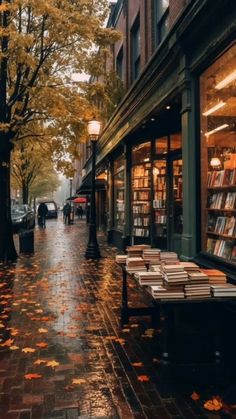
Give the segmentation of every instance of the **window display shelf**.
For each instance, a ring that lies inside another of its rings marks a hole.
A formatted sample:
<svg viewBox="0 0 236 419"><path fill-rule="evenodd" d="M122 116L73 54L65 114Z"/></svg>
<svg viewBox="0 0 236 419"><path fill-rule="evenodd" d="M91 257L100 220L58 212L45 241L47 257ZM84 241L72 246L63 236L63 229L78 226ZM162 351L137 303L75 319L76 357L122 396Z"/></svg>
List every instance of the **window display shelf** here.
<svg viewBox="0 0 236 419"><path fill-rule="evenodd" d="M142 163L144 164L139 164L132 167L132 206L133 228L133 236L138 237L149 237L150 231L150 212L151 184L151 167L150 163Z"/></svg>

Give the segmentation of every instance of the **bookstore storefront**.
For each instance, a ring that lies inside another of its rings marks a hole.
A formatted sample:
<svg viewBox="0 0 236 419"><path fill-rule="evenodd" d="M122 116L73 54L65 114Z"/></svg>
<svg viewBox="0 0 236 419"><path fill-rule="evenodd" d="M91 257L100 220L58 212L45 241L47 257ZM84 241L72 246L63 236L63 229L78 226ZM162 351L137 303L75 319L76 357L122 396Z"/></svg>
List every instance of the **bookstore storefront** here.
<svg viewBox="0 0 236 419"><path fill-rule="evenodd" d="M203 73L200 78L200 105L201 113L200 117L201 131L201 241L201 247L206 256L212 258L215 262L226 263L234 269L236 262L236 99L235 95L236 89L236 45L234 44L207 69Z"/></svg>

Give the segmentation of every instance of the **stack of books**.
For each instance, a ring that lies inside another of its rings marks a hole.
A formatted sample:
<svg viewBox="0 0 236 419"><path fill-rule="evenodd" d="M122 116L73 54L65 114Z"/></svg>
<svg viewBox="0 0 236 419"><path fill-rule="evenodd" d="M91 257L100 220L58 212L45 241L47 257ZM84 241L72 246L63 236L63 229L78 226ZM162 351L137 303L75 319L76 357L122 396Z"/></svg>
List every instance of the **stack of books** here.
<svg viewBox="0 0 236 419"><path fill-rule="evenodd" d="M190 299L197 298L207 298L211 297L211 288L210 284L204 283L202 284L193 285L191 284L185 285L184 289L184 293L186 298L192 298Z"/></svg>
<svg viewBox="0 0 236 419"><path fill-rule="evenodd" d="M159 271L153 272L139 272L135 273L135 277L138 281L140 285L144 286L149 285L162 285L163 283L163 276L160 270Z"/></svg>
<svg viewBox="0 0 236 419"><path fill-rule="evenodd" d="M160 257L160 249L154 248L150 248L148 249L144 249L143 252L143 258L145 262L146 263L150 265L151 264L155 265L159 265L161 264Z"/></svg>
<svg viewBox="0 0 236 419"><path fill-rule="evenodd" d="M211 292L214 297L236 297L236 286L231 284L223 284L221 285L211 285Z"/></svg>
<svg viewBox="0 0 236 419"><path fill-rule="evenodd" d="M200 267L196 264L192 262L189 262L185 261L183 262L179 262L180 266L182 266L186 272L189 272L200 271Z"/></svg>
<svg viewBox="0 0 236 419"><path fill-rule="evenodd" d="M127 255L116 255L115 259L116 263L120 264L124 264L126 263Z"/></svg>
<svg viewBox="0 0 236 419"><path fill-rule="evenodd" d="M126 262L126 268L128 273L134 273L140 271L147 271L147 269L145 265L144 260L140 257L127 257Z"/></svg>
<svg viewBox="0 0 236 419"><path fill-rule="evenodd" d="M127 246L126 249L128 257L142 257L144 248L145 249L150 248L150 245L135 245L131 246Z"/></svg>
<svg viewBox="0 0 236 419"><path fill-rule="evenodd" d="M209 283L213 285L224 284L228 281L227 280L226 274L221 271L217 269L201 269L201 273L202 272L207 275L209 279Z"/></svg>
<svg viewBox="0 0 236 419"><path fill-rule="evenodd" d="M174 252L161 251L160 254L160 261L165 263L166 264L178 264L179 262L178 255Z"/></svg>
<svg viewBox="0 0 236 419"><path fill-rule="evenodd" d="M158 285L151 286L151 284L148 288L149 291L154 299L168 300L171 299L184 299L184 292L180 290L168 290L162 286L156 286Z"/></svg>
<svg viewBox="0 0 236 419"><path fill-rule="evenodd" d="M166 288L179 286L186 284L189 280L188 278L188 274L181 265L177 265L173 264L175 265L162 265L161 269L163 273L164 277L164 284Z"/></svg>
<svg viewBox="0 0 236 419"><path fill-rule="evenodd" d="M209 280L208 275L201 271L194 271L192 272L188 272L189 284L191 285L208 284L209 284Z"/></svg>

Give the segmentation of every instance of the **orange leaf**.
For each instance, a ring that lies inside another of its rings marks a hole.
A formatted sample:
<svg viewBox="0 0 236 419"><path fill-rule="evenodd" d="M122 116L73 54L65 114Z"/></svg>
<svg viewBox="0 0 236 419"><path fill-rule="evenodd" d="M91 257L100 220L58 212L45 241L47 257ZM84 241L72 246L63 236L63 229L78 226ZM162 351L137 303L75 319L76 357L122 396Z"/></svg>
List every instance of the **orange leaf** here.
<svg viewBox="0 0 236 419"><path fill-rule="evenodd" d="M138 381L144 382L148 382L149 381L149 377L145 375L141 375L137 377Z"/></svg>
<svg viewBox="0 0 236 419"><path fill-rule="evenodd" d="M77 379L73 379L72 382L72 384L77 384L78 385L82 384L86 384L86 380L78 378Z"/></svg>
<svg viewBox="0 0 236 419"><path fill-rule="evenodd" d="M48 333L48 329L43 328L39 328L38 331L40 333Z"/></svg>
<svg viewBox="0 0 236 419"><path fill-rule="evenodd" d="M48 344L45 342L40 342L35 345L40 348L44 348L48 347Z"/></svg>
<svg viewBox="0 0 236 419"><path fill-rule="evenodd" d="M9 339L4 342L5 343L0 344L0 346L4 347L8 347L12 346L13 342L14 344L14 339Z"/></svg>
<svg viewBox="0 0 236 419"><path fill-rule="evenodd" d="M37 379L42 378L42 375L35 373L29 373L25 375L24 374L25 379L31 380L32 379Z"/></svg>
<svg viewBox="0 0 236 419"><path fill-rule="evenodd" d="M137 367L142 367L143 365L143 363L141 362L134 362L136 363L131 363L132 366Z"/></svg>
<svg viewBox="0 0 236 419"><path fill-rule="evenodd" d="M190 397L191 397L191 399L195 401L200 399L200 397L198 393L194 392L193 392Z"/></svg>
<svg viewBox="0 0 236 419"><path fill-rule="evenodd" d="M217 411L222 409L223 405L222 401L221 400L217 398L212 398L214 399L209 400L204 403L204 408L210 411Z"/></svg>

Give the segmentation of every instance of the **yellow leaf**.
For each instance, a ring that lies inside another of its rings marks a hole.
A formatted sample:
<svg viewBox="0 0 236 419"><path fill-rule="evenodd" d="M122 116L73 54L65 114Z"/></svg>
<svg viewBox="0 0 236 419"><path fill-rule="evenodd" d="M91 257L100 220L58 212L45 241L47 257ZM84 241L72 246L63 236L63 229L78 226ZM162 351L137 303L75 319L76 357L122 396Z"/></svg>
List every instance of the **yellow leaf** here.
<svg viewBox="0 0 236 419"><path fill-rule="evenodd" d="M86 380L78 378L76 378L72 380L72 384L78 384L76 385L86 384Z"/></svg>
<svg viewBox="0 0 236 419"><path fill-rule="evenodd" d="M36 360L34 363L36 365L40 365L47 362L47 361L40 359Z"/></svg>
<svg viewBox="0 0 236 419"><path fill-rule="evenodd" d="M57 362L53 360L52 361L48 361L46 365L46 366L54 368L60 365L59 362Z"/></svg>
<svg viewBox="0 0 236 419"><path fill-rule="evenodd" d="M19 348L18 346L14 345L12 347L11 345L9 349L13 351L16 350L20 349Z"/></svg>
<svg viewBox="0 0 236 419"><path fill-rule="evenodd" d="M22 349L22 352L27 353L32 353L36 351L36 349L28 347L26 347Z"/></svg>
<svg viewBox="0 0 236 419"><path fill-rule="evenodd" d="M48 329L43 328L39 328L38 331L40 333L48 333Z"/></svg>

